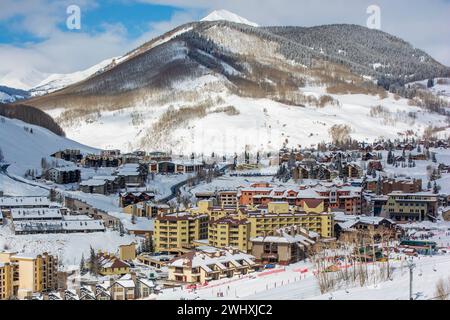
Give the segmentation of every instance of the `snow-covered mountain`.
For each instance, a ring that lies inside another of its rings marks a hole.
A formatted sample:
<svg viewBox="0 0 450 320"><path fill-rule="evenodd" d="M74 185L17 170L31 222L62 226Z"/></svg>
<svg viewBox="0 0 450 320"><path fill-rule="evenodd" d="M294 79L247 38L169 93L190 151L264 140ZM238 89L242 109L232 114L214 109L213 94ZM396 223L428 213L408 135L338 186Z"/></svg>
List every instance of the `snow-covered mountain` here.
<svg viewBox="0 0 450 320"><path fill-rule="evenodd" d="M226 10L221 9L223 10L217 10L212 12L207 16L204 18L200 20L203 21L220 21L222 20L237 23L249 25L254 27L258 27L258 24L257 24L246 19L236 14Z"/></svg>
<svg viewBox="0 0 450 320"><path fill-rule="evenodd" d="M67 74L52 74L30 89L30 94L33 96L41 95L53 92L61 89L66 87L70 85L84 80L98 72L101 71L115 63L116 60L120 59L120 57L113 58L107 59L85 70Z"/></svg>
<svg viewBox="0 0 450 320"><path fill-rule="evenodd" d="M30 97L29 96L29 92L27 91L22 90L13 88L11 88L4 86L0 86L0 103L10 103Z"/></svg>
<svg viewBox="0 0 450 320"><path fill-rule="evenodd" d="M49 76L50 75L39 71L35 69L25 68L20 68L12 71L6 74L0 76L0 85L12 88L15 88L23 90L29 90Z"/></svg>
<svg viewBox="0 0 450 320"><path fill-rule="evenodd" d="M438 98L430 103L414 89L408 88L402 84L440 77L449 77L450 70L425 53L402 40L380 31L354 25L334 25L309 28L291 27L254 27L239 23L221 20L186 23L130 52L118 62L82 81L50 94L28 100L29 104L42 108L54 117L70 137L87 144L102 148L141 149L170 149L178 153L241 152L247 145L254 150L277 150L284 143L307 145L329 140L331 127L347 124L353 138L370 141L379 137L392 138L408 135L419 137L431 125L442 128L447 127L445 117L437 113L446 106Z"/></svg>

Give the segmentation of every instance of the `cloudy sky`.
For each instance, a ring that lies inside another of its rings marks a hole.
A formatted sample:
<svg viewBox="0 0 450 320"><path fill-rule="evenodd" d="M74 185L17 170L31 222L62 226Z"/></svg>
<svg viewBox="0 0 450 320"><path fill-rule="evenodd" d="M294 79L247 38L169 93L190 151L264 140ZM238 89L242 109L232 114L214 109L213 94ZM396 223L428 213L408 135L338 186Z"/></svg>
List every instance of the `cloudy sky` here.
<svg viewBox="0 0 450 320"><path fill-rule="evenodd" d="M261 25L289 25L310 26L335 23L349 23L365 25L369 15L366 12L368 5L378 5L381 10L381 29L409 41L415 46L426 51L439 61L450 66L450 0L392 0L237 0L0 0L0 80L6 76L29 77L33 70L48 73L67 73L87 68L105 59L124 54L138 45L180 24L201 19L211 11L217 9L226 9L244 17ZM81 10L81 30L69 30L66 25L68 5L78 5Z"/></svg>

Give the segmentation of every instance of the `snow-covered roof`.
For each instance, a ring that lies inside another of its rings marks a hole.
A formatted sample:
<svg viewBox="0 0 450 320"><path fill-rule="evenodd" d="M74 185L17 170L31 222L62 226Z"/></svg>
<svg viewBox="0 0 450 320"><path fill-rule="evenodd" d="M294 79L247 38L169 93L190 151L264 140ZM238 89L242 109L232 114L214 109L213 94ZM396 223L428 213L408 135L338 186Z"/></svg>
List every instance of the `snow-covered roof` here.
<svg viewBox="0 0 450 320"><path fill-rule="evenodd" d="M336 221L341 228L346 229L350 228L357 224L357 223L361 223L371 225L379 225L381 222L386 221L390 222L390 223L394 224L396 223L392 220L382 217L373 216L357 215L348 215L342 212L335 212L333 213L334 217L334 221Z"/></svg>
<svg viewBox="0 0 450 320"><path fill-rule="evenodd" d="M212 271L209 266L216 265L223 265L224 263L228 263L232 261L241 260L245 261L248 265L253 265L255 264L253 256L242 252L235 253L231 253L225 250L220 250L220 256L216 256L216 254L209 254L205 252L191 252L174 259L168 266L181 267L188 265L194 268L199 267L203 268L209 272Z"/></svg>
<svg viewBox="0 0 450 320"><path fill-rule="evenodd" d="M84 181L80 183L80 186L91 186L95 187L96 186L102 186L106 184L106 179L91 179Z"/></svg>
<svg viewBox="0 0 450 320"><path fill-rule="evenodd" d="M26 221L15 221L13 222L15 232L72 232L95 231L105 231L105 227L102 220L28 220Z"/></svg>
<svg viewBox="0 0 450 320"><path fill-rule="evenodd" d="M17 208L15 209L11 209L11 216L13 220L33 220L37 219L41 220L48 219L56 220L57 219L62 220L62 214L60 208Z"/></svg>
<svg viewBox="0 0 450 320"><path fill-rule="evenodd" d="M47 197L0 197L0 207L7 207L5 208L14 207L25 207L29 206L42 207L49 207L51 203Z"/></svg>

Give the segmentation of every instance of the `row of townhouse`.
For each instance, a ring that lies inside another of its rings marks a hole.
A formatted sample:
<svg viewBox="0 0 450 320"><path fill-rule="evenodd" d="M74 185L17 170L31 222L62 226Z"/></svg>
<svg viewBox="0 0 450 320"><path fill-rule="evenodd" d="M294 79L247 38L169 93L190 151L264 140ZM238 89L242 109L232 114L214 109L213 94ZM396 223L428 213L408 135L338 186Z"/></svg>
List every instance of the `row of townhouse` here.
<svg viewBox="0 0 450 320"><path fill-rule="evenodd" d="M143 299L147 298L151 295L158 292L158 288L152 280L137 277L133 272L129 274L126 274L117 279L112 279L104 281L95 285L84 285L76 289L69 289L59 292L53 292L49 293L41 299L50 300L70 300L75 301L79 300L83 301L90 300L130 300Z"/></svg>
<svg viewBox="0 0 450 320"><path fill-rule="evenodd" d="M57 258L46 253L37 255L29 254L19 254L16 252L0 252L0 299L4 300L14 298L25 299L29 299L33 293L56 290L58 286L58 262Z"/></svg>
<svg viewBox="0 0 450 320"><path fill-rule="evenodd" d="M213 280L219 280L225 278L229 278L240 275L245 275L253 272L259 269L259 265L254 261L255 259L252 255L233 249L224 250L205 246L207 247L198 247L194 250L190 251L175 258L168 263L168 280L179 283L198 284L204 284Z"/></svg>
<svg viewBox="0 0 450 320"><path fill-rule="evenodd" d="M168 154L164 152L157 151L148 153L143 151L136 151L129 153L125 154L121 154L119 150L104 150L99 154L88 154L79 162L87 167L118 167L122 165L129 164L150 164L156 162L171 161L172 157Z"/></svg>
<svg viewBox="0 0 450 320"><path fill-rule="evenodd" d="M328 164L320 163L312 159L297 162L291 170L292 178L296 181L304 179L332 180L340 175L340 171L333 165ZM363 170L358 164L354 163L343 163L342 165L341 172L342 176L348 178L360 178L363 174Z"/></svg>
<svg viewBox="0 0 450 320"><path fill-rule="evenodd" d="M205 164L202 162L194 160L182 161L183 160L175 161L169 161L151 161L149 164L149 173L174 174L181 174L196 173L201 171L205 169Z"/></svg>
<svg viewBox="0 0 450 320"><path fill-rule="evenodd" d="M4 217L10 220L10 225L15 234L36 234L59 233L76 233L103 232L106 228L103 221L99 219L96 220L86 215L79 214L75 215L69 214L69 209L62 207L58 204L50 202L47 198L39 197L2 197L0 200L0 205L2 221Z"/></svg>
<svg viewBox="0 0 450 320"><path fill-rule="evenodd" d="M265 182L252 184L250 187L239 188L238 193L239 205L267 205L268 203L276 201L281 202L287 202L293 206L303 206L303 203L308 200L321 200L324 204L324 211L328 211L328 209L339 209L351 214L362 214L362 188L353 186L349 184L336 185L331 183L322 183L315 186L299 186L298 189L287 189L283 187L275 187Z"/></svg>
<svg viewBox="0 0 450 320"><path fill-rule="evenodd" d="M400 191L406 193L416 193L422 191L422 180L420 179L407 178L407 177L390 178L383 176L380 181L376 178L368 177L366 180L365 190L373 192L377 192L377 189L379 189L380 193L384 195L390 194L395 191Z"/></svg>
<svg viewBox="0 0 450 320"><path fill-rule="evenodd" d="M50 201L47 197L8 197L2 196L4 197L0 197L0 210L5 211L16 208L48 208L56 205Z"/></svg>
<svg viewBox="0 0 450 320"><path fill-rule="evenodd" d="M212 201L199 201L198 207L190 209L186 212L163 214L156 217L154 229L155 252L181 253L183 249L192 247L196 241L206 240L209 245L220 248L232 247L248 253L251 249L250 239L256 237L270 235L277 229L289 226L298 226L317 233L324 238L329 238L333 236L332 214L316 208L308 212L302 208L290 206L288 202L272 202L267 205L252 206L235 208L225 207L214 207Z"/></svg>

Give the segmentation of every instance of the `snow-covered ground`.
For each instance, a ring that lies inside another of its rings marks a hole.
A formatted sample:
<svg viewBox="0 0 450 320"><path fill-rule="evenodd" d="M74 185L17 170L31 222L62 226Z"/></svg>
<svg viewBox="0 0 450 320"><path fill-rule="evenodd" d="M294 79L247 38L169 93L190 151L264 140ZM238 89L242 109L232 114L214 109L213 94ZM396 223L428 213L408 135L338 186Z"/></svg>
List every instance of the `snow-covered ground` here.
<svg viewBox="0 0 450 320"><path fill-rule="evenodd" d="M64 266L73 265L79 265L82 254L89 258L90 246L96 250L105 250L109 252L117 252L120 245L129 244L134 241L139 242L137 237L125 234L122 238L117 231L110 231L93 233L55 234L23 235L16 235L11 231L9 225L0 226L0 250L9 250L27 253L32 253L37 254L47 252L58 256Z"/></svg>
<svg viewBox="0 0 450 320"><path fill-rule="evenodd" d="M78 149L85 153L98 153L97 149L91 148L69 139L57 135L44 128L26 123L19 120L6 118L0 116L0 147L4 157L4 161L11 164L8 172L22 176L27 169L35 169L40 170L41 166L41 158L49 159L50 155L57 151L67 149ZM61 165L65 161L60 161Z"/></svg>
<svg viewBox="0 0 450 320"><path fill-rule="evenodd" d="M409 299L409 271L404 260L390 261L394 269L392 280L368 285L363 287L350 287L330 293L321 294L317 281L313 273L313 266L307 262L301 262L285 267L279 267L272 273L257 273L240 278L238 277L211 282L206 286L195 291L184 289L168 289L156 298L161 299L226 299L275 300L324 299L359 300L369 299L374 300L404 300ZM423 256L414 259L416 266L414 279L413 294L414 298L419 300L435 298L435 284L441 279L446 280L450 275L450 254L437 256ZM218 296L218 293L223 293L223 298Z"/></svg>
<svg viewBox="0 0 450 320"><path fill-rule="evenodd" d="M277 151L287 139L291 145L301 145L305 147L324 141L330 141L329 129L336 124L348 124L352 129L351 137L360 141L372 141L381 137L393 139L411 129L420 136L424 129L431 125L438 127L446 127L445 117L435 114L428 113L417 107L409 106L406 99L395 100L392 94L387 99L381 99L377 96L363 95L331 95L340 102L340 106L327 106L323 108L317 108L313 106L299 107L285 105L271 100L243 98L225 93L221 93L223 104L216 107L234 106L239 113L238 115L228 115L224 113L209 112L207 116L197 119L193 119L169 132L162 147L151 137L147 145L141 146L141 139L152 133L151 129L171 104L176 109L190 104L181 101L164 105L156 105L148 106L143 103L132 108L111 112L102 112L99 118L94 121L78 121L72 124L63 124L68 136L83 143L100 148L117 148L127 151L140 148L155 149L164 148L178 154L189 154L193 152L200 154L231 154L243 152L247 145L253 153L257 150ZM379 104L390 112L387 118L370 116L370 111ZM309 87L300 89L305 93L320 96L326 94L324 87ZM49 110L52 116L58 116L63 110ZM138 115L142 121L133 124L132 115ZM410 117L410 113L415 115L415 118ZM192 85L189 81L185 86ZM153 112L148 112L150 107ZM96 139L101 135L102 139Z"/></svg>

